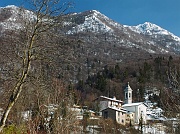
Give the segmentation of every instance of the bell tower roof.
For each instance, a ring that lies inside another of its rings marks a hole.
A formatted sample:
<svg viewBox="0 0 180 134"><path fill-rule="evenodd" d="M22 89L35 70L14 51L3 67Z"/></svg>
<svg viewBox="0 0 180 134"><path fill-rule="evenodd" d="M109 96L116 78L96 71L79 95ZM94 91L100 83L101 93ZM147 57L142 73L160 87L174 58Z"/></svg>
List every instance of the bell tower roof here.
<svg viewBox="0 0 180 134"><path fill-rule="evenodd" d="M128 81L126 88L125 87L124 91L133 91L130 86Z"/></svg>

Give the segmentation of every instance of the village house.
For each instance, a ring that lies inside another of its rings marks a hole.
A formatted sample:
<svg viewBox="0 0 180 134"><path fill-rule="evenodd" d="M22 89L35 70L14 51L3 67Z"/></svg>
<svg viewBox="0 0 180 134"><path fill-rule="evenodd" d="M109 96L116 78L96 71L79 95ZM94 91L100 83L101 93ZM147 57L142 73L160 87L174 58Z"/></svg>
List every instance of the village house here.
<svg viewBox="0 0 180 134"><path fill-rule="evenodd" d="M106 119L106 118L110 118L117 122L118 123L122 125L131 124L129 123L133 124L134 122L134 113L131 112L126 110L127 109L122 108L123 101L119 100L116 99L116 97L110 98L105 96L101 96L95 100L99 104L98 107L100 112L100 116L101 116Z"/></svg>
<svg viewBox="0 0 180 134"><path fill-rule="evenodd" d="M100 115L105 118L110 118L114 120L118 123L123 125L127 125L129 124L133 125L134 124L138 124L140 121L141 120L143 124L146 124L146 114L147 106L144 102L140 102L132 103L132 91L133 91L129 85L129 83L128 83L124 91L125 98L124 102L120 100L117 100L116 97L111 98L103 96L101 96L97 99L95 100L98 100L99 106Z"/></svg>
<svg viewBox="0 0 180 134"><path fill-rule="evenodd" d="M106 118L110 118L117 122L118 123L122 125L132 124L130 125L134 124L134 113L129 111L128 111L122 107L123 101L115 99L117 98L115 97L111 98L103 96L101 96L94 101L98 101L98 105L100 113L100 117L101 116L106 119Z"/></svg>
<svg viewBox="0 0 180 134"><path fill-rule="evenodd" d="M122 106L123 101L119 100L117 100L115 96L112 98L107 97L103 96L101 96L97 99L99 99L99 108L100 114L101 116L101 112L104 108L105 109L109 107L114 107L121 108Z"/></svg>
<svg viewBox="0 0 180 134"><path fill-rule="evenodd" d="M102 111L102 117L106 119L109 118L113 119L115 121L120 124L125 125L126 125L126 115L127 111L125 109L114 107L107 107L107 108L102 110L101 113Z"/></svg>

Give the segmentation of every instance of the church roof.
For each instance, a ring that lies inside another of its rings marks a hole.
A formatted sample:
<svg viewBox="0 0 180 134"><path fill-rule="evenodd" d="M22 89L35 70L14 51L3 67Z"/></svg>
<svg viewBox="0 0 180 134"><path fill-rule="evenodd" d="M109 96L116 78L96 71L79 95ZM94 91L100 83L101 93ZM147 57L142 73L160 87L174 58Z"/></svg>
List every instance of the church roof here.
<svg viewBox="0 0 180 134"><path fill-rule="evenodd" d="M148 106L143 102L138 102L136 103L125 104L121 106L123 107L127 107L138 106L142 104L146 106L147 108Z"/></svg>

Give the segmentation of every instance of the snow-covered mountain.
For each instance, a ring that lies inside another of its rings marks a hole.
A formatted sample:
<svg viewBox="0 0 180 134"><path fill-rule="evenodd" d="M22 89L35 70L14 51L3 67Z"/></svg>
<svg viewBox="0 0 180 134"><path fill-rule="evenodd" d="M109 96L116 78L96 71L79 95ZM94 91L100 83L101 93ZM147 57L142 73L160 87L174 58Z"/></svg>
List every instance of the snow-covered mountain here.
<svg viewBox="0 0 180 134"><path fill-rule="evenodd" d="M144 24L140 24L136 26L129 26L120 24L112 20L103 14L98 11L94 10L89 10L91 11L87 11L79 13L73 13L62 16L64 19L63 25L63 29L59 30L63 34L67 36L77 36L82 39L86 42L90 42L94 44L103 43L101 42L114 44L114 46L122 47L126 49L130 49L134 52L138 51L161 54L167 53L172 54L180 54L180 38L176 36L168 31L156 25L149 22L145 22ZM13 30L21 28L23 24L22 19L33 20L37 19L33 12L12 5L0 9L0 29L1 33L6 30L10 29ZM112 55L117 55L118 51Z"/></svg>
<svg viewBox="0 0 180 134"><path fill-rule="evenodd" d="M6 30L14 30L22 28L25 22L24 21L24 20L31 21L35 20L36 17L34 13L31 11L24 9L18 7L13 5L9 5L5 7L0 7L0 22L1 32L5 31Z"/></svg>
<svg viewBox="0 0 180 134"><path fill-rule="evenodd" d="M112 28L108 26L101 20L100 19L98 16L102 16L103 15L99 12L95 10L90 11L86 12L87 15L86 15L82 18L84 21L84 22L79 24L79 25L72 27L73 28L66 33L71 34L73 34L79 32L87 32L89 30L92 32L98 32L96 33L103 32L109 32L109 33L111 32L112 34L113 30L114 29L110 29ZM104 19L108 20L110 19L105 16L103 16ZM73 14L71 15L73 19L74 16L77 16L77 14ZM86 13L79 13L79 15L85 14ZM69 22L68 26L70 24Z"/></svg>
<svg viewBox="0 0 180 134"><path fill-rule="evenodd" d="M168 35L172 36L172 38L176 41L180 41L180 37L176 36L170 32L166 30L155 24L148 22L143 23L145 24L140 24L136 26L129 26L125 25L125 27L127 27L131 29L131 30L140 34L149 35Z"/></svg>
<svg viewBox="0 0 180 134"><path fill-rule="evenodd" d="M64 24L66 27L69 26L70 26L70 28L67 32L67 34L72 34L81 32L85 32L102 33L110 33L112 34L115 30L115 28L119 28L117 29L122 30L123 27L124 26L112 20L103 14L96 10L91 10L89 11L85 11L85 12L69 14L67 17L68 17L68 21L67 19Z"/></svg>
<svg viewBox="0 0 180 134"><path fill-rule="evenodd" d="M126 25L124 26L130 29L135 32L145 36L151 39L154 43L158 44L158 46L165 47L163 48L167 50L168 51L173 51L177 54L179 54L180 52L180 37L179 37L168 31L155 24L148 22L143 23L145 24L140 24L136 26L128 26Z"/></svg>
<svg viewBox="0 0 180 134"><path fill-rule="evenodd" d="M165 56L169 57L169 55L179 55L180 49L180 41L173 36L166 29L166 31L157 26L152 25L152 27L150 23L145 23L144 29L139 24L139 27L125 26L116 22L96 10L92 10L79 13L75 13L67 14L62 16L61 21L62 27L56 27L55 31L51 32L57 32L57 36L53 36L56 43L55 44L51 43L51 47L46 47L50 39L48 38L43 40L43 47L44 51L40 51L41 55L53 58L54 64L57 68L57 72L54 74L61 74L58 72L66 70L64 74L68 73L67 79L71 81L76 82L76 78L73 76L79 75L77 70L81 70L81 74L83 79L87 77L87 71L91 68L90 74L94 74L98 71L102 69L105 65L109 65L124 64L131 62L137 62L152 58L162 54ZM8 6L0 9L0 39L5 42L3 47L3 43L1 43L1 48L6 50L3 52L8 52L9 48L16 49L12 52L19 50L21 45L11 43L11 40L7 41L9 37L8 34L12 37L13 36L11 31L19 29L23 27L24 23L23 19L27 18L28 22L31 20L37 20L33 12L14 6ZM0 66L4 66L4 62L0 62ZM147 35L145 31L148 31L149 28L149 31ZM13 48L12 45L17 47L18 48ZM66 77L64 76L57 76L60 77ZM46 49L52 49L47 51ZM16 59L13 60L16 62ZM38 49L38 51L42 49ZM68 59L67 61L64 59Z"/></svg>
<svg viewBox="0 0 180 134"><path fill-rule="evenodd" d="M67 29L66 33L69 35L77 34L82 33L88 33L101 34L106 34L107 41L108 41L108 37L110 41L114 41L120 45L126 47L126 48L130 48L134 47L148 52L149 53L174 53L179 54L180 50L180 38L176 36L168 31L156 25L149 22L145 22L144 24L140 24L136 26L132 26L122 25L110 19L106 16L95 10L90 10L92 11L88 11L79 13L69 14L64 24L64 25Z"/></svg>

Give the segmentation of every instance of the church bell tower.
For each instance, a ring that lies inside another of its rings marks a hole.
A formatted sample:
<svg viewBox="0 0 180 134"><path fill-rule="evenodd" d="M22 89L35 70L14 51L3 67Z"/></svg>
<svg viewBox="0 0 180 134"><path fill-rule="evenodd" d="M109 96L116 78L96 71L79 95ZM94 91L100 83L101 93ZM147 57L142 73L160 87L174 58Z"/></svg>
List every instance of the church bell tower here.
<svg viewBox="0 0 180 134"><path fill-rule="evenodd" d="M129 85L129 81L124 91L125 93L125 98L124 103L127 104L131 104L132 102L132 91L133 91Z"/></svg>

